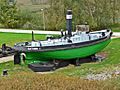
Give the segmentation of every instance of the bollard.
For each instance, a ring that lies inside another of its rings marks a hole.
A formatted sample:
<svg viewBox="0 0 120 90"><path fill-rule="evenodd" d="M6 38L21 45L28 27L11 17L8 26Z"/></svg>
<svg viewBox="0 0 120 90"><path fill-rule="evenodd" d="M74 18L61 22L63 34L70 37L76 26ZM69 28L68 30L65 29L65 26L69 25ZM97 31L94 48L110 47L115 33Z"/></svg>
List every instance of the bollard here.
<svg viewBox="0 0 120 90"><path fill-rule="evenodd" d="M3 74L1 75L6 76L8 75L8 70L3 70Z"/></svg>

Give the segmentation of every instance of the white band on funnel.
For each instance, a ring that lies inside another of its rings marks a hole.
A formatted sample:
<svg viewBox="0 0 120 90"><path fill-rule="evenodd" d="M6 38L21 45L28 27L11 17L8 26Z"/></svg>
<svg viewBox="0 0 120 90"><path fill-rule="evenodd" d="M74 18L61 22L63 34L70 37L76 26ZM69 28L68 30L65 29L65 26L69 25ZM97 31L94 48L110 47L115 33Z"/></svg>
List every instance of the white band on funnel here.
<svg viewBox="0 0 120 90"><path fill-rule="evenodd" d="M72 15L66 15L66 19L72 19Z"/></svg>

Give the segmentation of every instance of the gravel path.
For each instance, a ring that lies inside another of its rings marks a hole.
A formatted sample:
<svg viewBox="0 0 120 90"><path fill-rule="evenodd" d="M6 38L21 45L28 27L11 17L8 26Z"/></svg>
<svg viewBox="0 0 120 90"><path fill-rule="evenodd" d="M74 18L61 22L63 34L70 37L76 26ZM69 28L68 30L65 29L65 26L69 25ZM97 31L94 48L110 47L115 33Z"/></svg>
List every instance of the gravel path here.
<svg viewBox="0 0 120 90"><path fill-rule="evenodd" d="M113 35L113 37L120 37L120 32L114 32Z"/></svg>
<svg viewBox="0 0 120 90"><path fill-rule="evenodd" d="M0 63L4 63L9 61L13 61L13 56L7 56L9 57L4 57L0 58Z"/></svg>
<svg viewBox="0 0 120 90"><path fill-rule="evenodd" d="M85 79L90 80L100 80L98 81L103 80L110 79L116 77L116 79L119 75L120 77L120 70L115 70L111 71L98 74L91 74L87 75Z"/></svg>
<svg viewBox="0 0 120 90"><path fill-rule="evenodd" d="M32 31L36 34L53 34L51 35L56 34L54 35L59 34L60 36L61 32L59 31L46 31L42 30L44 31L40 30L24 30L12 29L0 29L0 32L4 32L17 33L30 33L31 35Z"/></svg>

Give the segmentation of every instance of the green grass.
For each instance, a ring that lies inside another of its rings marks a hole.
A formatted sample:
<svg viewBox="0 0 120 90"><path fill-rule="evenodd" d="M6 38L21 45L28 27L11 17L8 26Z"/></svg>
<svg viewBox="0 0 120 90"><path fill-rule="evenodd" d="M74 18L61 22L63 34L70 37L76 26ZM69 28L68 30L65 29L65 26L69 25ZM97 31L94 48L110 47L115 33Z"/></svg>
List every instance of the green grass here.
<svg viewBox="0 0 120 90"><path fill-rule="evenodd" d="M14 65L14 62L12 61L11 61L4 63L0 64L0 75L2 75L2 71L4 70L8 70L9 74L9 75L13 75L19 72L33 72L26 66L28 65Z"/></svg>
<svg viewBox="0 0 120 90"><path fill-rule="evenodd" d="M8 33L0 33L0 46L4 43L5 43L9 46L13 46L14 44L18 42L31 41L31 36L32 38L31 34L22 34ZM35 34L35 40L41 40L45 39L45 36L47 35L41 35Z"/></svg>
<svg viewBox="0 0 120 90"><path fill-rule="evenodd" d="M111 27L109 28L111 28L113 32L120 32L120 24L113 24L115 25L111 25Z"/></svg>
<svg viewBox="0 0 120 90"><path fill-rule="evenodd" d="M118 29L114 28L116 29L112 29L113 32L120 32L120 28Z"/></svg>

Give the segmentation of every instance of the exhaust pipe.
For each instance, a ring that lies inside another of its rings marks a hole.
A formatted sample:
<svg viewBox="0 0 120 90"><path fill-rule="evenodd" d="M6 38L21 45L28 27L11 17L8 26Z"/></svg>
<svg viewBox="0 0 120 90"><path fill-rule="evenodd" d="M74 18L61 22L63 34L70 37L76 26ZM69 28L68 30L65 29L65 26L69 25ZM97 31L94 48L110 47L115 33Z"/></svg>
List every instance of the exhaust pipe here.
<svg viewBox="0 0 120 90"><path fill-rule="evenodd" d="M66 19L67 26L66 26L68 33L68 37L71 37L72 35L72 10L67 10Z"/></svg>

